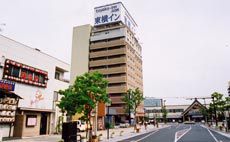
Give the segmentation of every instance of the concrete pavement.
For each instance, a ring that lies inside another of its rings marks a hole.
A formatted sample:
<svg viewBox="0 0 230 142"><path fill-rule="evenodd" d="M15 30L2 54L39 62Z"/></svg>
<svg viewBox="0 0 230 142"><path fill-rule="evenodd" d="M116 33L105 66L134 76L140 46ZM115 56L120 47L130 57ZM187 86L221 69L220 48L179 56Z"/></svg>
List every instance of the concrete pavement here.
<svg viewBox="0 0 230 142"><path fill-rule="evenodd" d="M129 142L133 141L144 142L187 142L230 142L230 138L227 137L205 127L199 124L172 124L172 126L162 129L161 129L157 131L153 131L147 134L145 134L127 139L122 141L123 142Z"/></svg>
<svg viewBox="0 0 230 142"><path fill-rule="evenodd" d="M140 126L141 128L139 133L135 133L133 127L127 128L122 128L110 129L110 137L108 141L107 137L107 130L98 131L97 135L102 134L101 141L104 142L115 142L122 141L125 139L132 138L130 137L140 136L147 133L152 132L154 131L168 126L169 125L159 124L159 128L154 127L153 125L149 125L147 126L147 130L145 130L144 126ZM57 142L61 140L61 135L42 135L44 136L31 137L27 137L20 139L9 140L6 142ZM79 133L83 136L85 136L85 132L83 132ZM114 133L113 138L111 138L111 134ZM121 132L122 131L124 132Z"/></svg>

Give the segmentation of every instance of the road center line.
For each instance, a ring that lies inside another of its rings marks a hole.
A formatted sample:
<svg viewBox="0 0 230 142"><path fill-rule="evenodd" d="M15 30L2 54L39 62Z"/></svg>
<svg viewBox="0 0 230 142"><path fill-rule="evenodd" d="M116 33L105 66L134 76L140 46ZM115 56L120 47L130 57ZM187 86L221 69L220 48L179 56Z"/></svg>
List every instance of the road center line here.
<svg viewBox="0 0 230 142"><path fill-rule="evenodd" d="M137 140L137 142L142 140L157 132L160 130L157 130L153 132L142 138Z"/></svg>
<svg viewBox="0 0 230 142"><path fill-rule="evenodd" d="M187 133L191 130L191 125L189 129L186 129L178 131L175 133L175 137L174 142L176 142L181 138ZM178 138L177 137L177 133L182 131L186 131Z"/></svg>

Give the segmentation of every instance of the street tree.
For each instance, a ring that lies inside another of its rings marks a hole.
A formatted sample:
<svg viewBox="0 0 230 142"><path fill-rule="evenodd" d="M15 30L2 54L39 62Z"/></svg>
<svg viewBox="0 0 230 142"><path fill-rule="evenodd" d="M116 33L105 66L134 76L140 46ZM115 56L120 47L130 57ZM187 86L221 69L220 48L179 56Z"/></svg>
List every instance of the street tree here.
<svg viewBox="0 0 230 142"><path fill-rule="evenodd" d="M164 105L162 108L162 115L164 123L168 122L166 121L168 112L167 111L166 107Z"/></svg>
<svg viewBox="0 0 230 142"><path fill-rule="evenodd" d="M225 106L226 102L223 97L223 94L217 92L213 92L215 93L211 94L212 99L212 103L210 103L210 107L214 112L215 117L216 125L218 125L218 120L223 120L224 116Z"/></svg>
<svg viewBox="0 0 230 142"><path fill-rule="evenodd" d="M58 105L62 110L66 111L68 115L73 115L77 113L84 115L80 119L86 121L87 127L89 123L90 129L90 137L91 139L91 134L92 124L90 120L92 112L96 107L96 106L99 102L102 103L110 103L110 101L106 90L108 85L108 81L104 78L102 74L98 72L93 72L89 73L86 73L80 76L77 76L75 81L74 84L64 91L60 90L59 93L64 96L62 97L59 105ZM87 135L87 130L86 132L86 136L89 136Z"/></svg>
<svg viewBox="0 0 230 142"><path fill-rule="evenodd" d="M132 111L134 114L134 123L136 127L136 122L137 124L136 119L137 109L139 105L143 102L144 98L142 93L139 88L134 89L136 90L129 89L122 99L122 102L123 100L126 104L125 108L126 112L128 112Z"/></svg>

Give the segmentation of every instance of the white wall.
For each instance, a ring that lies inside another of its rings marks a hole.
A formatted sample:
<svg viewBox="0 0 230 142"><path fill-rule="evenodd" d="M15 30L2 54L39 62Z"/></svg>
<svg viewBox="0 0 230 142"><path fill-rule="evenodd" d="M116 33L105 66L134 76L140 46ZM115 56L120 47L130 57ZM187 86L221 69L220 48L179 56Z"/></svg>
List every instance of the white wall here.
<svg viewBox="0 0 230 142"><path fill-rule="evenodd" d="M0 65L4 65L5 59L9 59L26 65L40 69L48 72L48 79L47 88L38 87L25 84L17 82L15 82L15 90L14 92L23 98L19 102L19 107L31 108L38 109L52 110L53 108L53 99L54 91L59 91L59 90L68 88L69 84L60 80L55 79L55 71L56 67L57 67L69 72L70 70L70 65L55 58L51 56L36 50L32 48L15 41L1 35L0 36ZM32 102L35 98L35 94L39 91L43 94L44 98L44 99L38 102L31 105L31 100ZM10 128L5 127L0 129L4 130L3 131L3 137L8 136L8 129ZM54 122L52 121L51 120L52 125L51 126L55 127L57 118L53 118ZM3 68L0 68L0 80L2 79L3 75ZM57 110L56 115L60 115L60 114ZM55 111L58 108L54 108Z"/></svg>
<svg viewBox="0 0 230 142"><path fill-rule="evenodd" d="M4 59L9 59L37 68L48 72L48 77L49 79L47 84L47 88L44 88L38 87L16 82L15 87L15 91L13 91L24 99L20 100L19 107L39 108L42 109L52 109L53 97L54 90L55 91L57 91L61 89L67 88L69 84L65 82L63 82L59 80L54 79L56 66L65 70L68 71L70 70L70 66L68 64L46 54L29 47L7 38L3 36L0 36L0 61L3 65L4 63ZM31 101L34 100L35 95L37 91L40 91L44 96L44 100L42 100L36 104L31 105ZM2 78L3 70L1 67L0 72L0 78Z"/></svg>
<svg viewBox="0 0 230 142"><path fill-rule="evenodd" d="M94 33L95 34L91 36L90 39L91 41L95 41L107 39L119 37L125 37L126 35L125 28L117 28L119 29L115 29L103 31Z"/></svg>

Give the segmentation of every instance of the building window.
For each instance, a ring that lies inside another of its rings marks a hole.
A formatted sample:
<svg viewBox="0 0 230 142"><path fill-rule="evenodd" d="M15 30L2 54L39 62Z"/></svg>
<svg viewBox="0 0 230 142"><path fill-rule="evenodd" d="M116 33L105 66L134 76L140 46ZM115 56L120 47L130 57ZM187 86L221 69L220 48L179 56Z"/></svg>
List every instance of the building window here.
<svg viewBox="0 0 230 142"><path fill-rule="evenodd" d="M39 83L43 83L42 84L44 83L44 76L43 75L39 75Z"/></svg>
<svg viewBox="0 0 230 142"><path fill-rule="evenodd" d="M58 92L54 91L53 101L56 101L54 102L58 101Z"/></svg>
<svg viewBox="0 0 230 142"><path fill-rule="evenodd" d="M59 72L55 72L55 79L61 80L60 79L60 73Z"/></svg>
<svg viewBox="0 0 230 142"><path fill-rule="evenodd" d="M10 75L14 77L19 77L20 68L15 66L10 66L9 69Z"/></svg>
<svg viewBox="0 0 230 142"><path fill-rule="evenodd" d="M33 81L33 72L28 70L27 73L27 80L32 81Z"/></svg>
<svg viewBox="0 0 230 142"><path fill-rule="evenodd" d="M34 80L35 82L39 82L39 74L35 73L34 76Z"/></svg>

